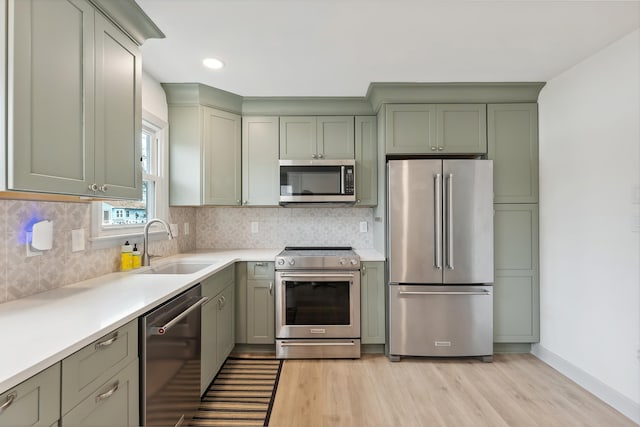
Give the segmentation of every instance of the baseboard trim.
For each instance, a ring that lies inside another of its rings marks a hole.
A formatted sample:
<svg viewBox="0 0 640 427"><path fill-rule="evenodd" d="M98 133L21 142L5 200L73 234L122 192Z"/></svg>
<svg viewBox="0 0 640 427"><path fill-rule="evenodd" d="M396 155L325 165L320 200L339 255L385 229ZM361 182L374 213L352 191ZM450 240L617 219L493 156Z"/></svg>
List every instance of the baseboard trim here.
<svg viewBox="0 0 640 427"><path fill-rule="evenodd" d="M640 405L612 388L583 370L577 367L563 358L539 344L532 345L531 353L539 359L572 380L591 393L636 423L640 425Z"/></svg>

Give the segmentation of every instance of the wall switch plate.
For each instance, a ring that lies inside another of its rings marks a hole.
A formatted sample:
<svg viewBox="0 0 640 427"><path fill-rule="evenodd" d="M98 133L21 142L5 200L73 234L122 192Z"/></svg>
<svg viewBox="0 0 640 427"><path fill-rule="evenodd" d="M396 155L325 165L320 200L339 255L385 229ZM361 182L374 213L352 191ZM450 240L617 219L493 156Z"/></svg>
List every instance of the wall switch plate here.
<svg viewBox="0 0 640 427"><path fill-rule="evenodd" d="M185 223L184 224L184 233L185 235L189 235L190 230L189 229L189 223L187 222Z"/></svg>
<svg viewBox="0 0 640 427"><path fill-rule="evenodd" d="M365 233L368 231L368 225L366 221L361 221L359 224L359 228L360 232Z"/></svg>
<svg viewBox="0 0 640 427"><path fill-rule="evenodd" d="M259 223L255 221L252 221L251 224L251 233L255 233L254 234L259 232Z"/></svg>
<svg viewBox="0 0 640 427"><path fill-rule="evenodd" d="M71 247L72 252L77 252L86 250L85 249L84 229L73 229L75 230L71 230L72 244L72 249Z"/></svg>
<svg viewBox="0 0 640 427"><path fill-rule="evenodd" d="M179 236L179 231L178 224L170 224L170 229L173 236L175 238Z"/></svg>

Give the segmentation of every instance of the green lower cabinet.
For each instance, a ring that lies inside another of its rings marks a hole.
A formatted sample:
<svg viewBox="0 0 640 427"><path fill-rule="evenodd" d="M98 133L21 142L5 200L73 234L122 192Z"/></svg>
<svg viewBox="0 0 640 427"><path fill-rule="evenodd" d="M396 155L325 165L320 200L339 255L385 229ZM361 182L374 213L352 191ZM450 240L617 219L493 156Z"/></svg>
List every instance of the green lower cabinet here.
<svg viewBox="0 0 640 427"><path fill-rule="evenodd" d="M361 269L361 344L384 344L386 339L385 328L385 293L384 270L384 262L362 262Z"/></svg>
<svg viewBox="0 0 640 427"><path fill-rule="evenodd" d="M138 359L135 359L124 369L110 379L70 411L62 417L61 426L139 426L139 388Z"/></svg>
<svg viewBox="0 0 640 427"><path fill-rule="evenodd" d="M235 301L235 266L232 265L201 282L203 296L210 298L202 307L201 322L201 375L200 379L201 389L201 395L205 392L234 346L235 342Z"/></svg>
<svg viewBox="0 0 640 427"><path fill-rule="evenodd" d="M538 237L538 204L495 204L494 207L495 259L494 304L494 343L530 343L539 341L539 268Z"/></svg>
<svg viewBox="0 0 640 427"><path fill-rule="evenodd" d="M0 413L0 426L46 426L57 425L60 414L60 363L52 366L0 395L0 405L3 409Z"/></svg>
<svg viewBox="0 0 640 427"><path fill-rule="evenodd" d="M275 341L275 316L274 279L269 280L247 280L247 344L273 344Z"/></svg>

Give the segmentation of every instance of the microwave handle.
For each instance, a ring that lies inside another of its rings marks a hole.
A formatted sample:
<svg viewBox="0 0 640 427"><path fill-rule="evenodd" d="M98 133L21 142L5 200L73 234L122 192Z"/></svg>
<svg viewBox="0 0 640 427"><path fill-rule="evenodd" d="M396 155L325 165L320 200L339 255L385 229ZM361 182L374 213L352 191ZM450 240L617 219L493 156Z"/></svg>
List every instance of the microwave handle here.
<svg viewBox="0 0 640 427"><path fill-rule="evenodd" d="M342 195L346 194L345 191L345 184L346 172L346 168L345 166L341 166L341 193Z"/></svg>

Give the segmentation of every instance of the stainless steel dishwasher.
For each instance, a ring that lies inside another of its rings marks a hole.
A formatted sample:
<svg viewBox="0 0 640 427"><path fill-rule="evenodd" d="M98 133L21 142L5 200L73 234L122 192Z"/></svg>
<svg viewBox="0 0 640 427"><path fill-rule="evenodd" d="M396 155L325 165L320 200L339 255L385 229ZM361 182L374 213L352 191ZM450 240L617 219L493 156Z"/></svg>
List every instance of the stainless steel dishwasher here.
<svg viewBox="0 0 640 427"><path fill-rule="evenodd" d="M201 305L208 299L201 296L201 285L196 285L153 310L140 318L141 355L140 408L141 425L152 426L179 426L190 421L197 410L200 402L201 338Z"/></svg>

